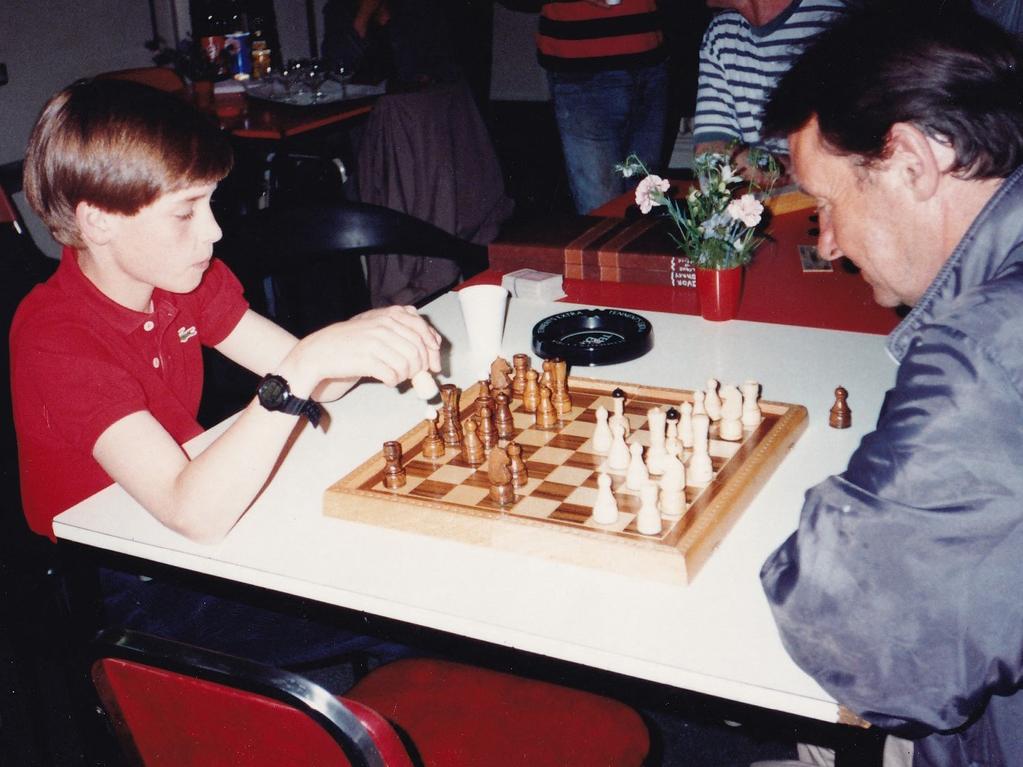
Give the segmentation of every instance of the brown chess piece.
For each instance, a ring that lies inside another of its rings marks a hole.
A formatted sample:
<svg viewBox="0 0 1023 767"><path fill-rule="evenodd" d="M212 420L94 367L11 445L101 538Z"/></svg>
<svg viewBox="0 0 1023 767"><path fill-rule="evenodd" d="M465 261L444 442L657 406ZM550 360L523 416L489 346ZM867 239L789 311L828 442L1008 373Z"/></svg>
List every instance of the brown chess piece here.
<svg viewBox="0 0 1023 767"><path fill-rule="evenodd" d="M554 361L551 359L547 359L542 362L542 373L540 374L538 382L541 387L545 386L553 391L554 385Z"/></svg>
<svg viewBox="0 0 1023 767"><path fill-rule="evenodd" d="M848 391L841 386L835 388L835 402L830 410L829 417L829 426L833 428L840 429L849 428L851 425L851 410L847 403Z"/></svg>
<svg viewBox="0 0 1023 767"><path fill-rule="evenodd" d="M565 416L571 411L572 403L567 384L567 363L561 359L554 359L553 371L554 379L554 386L552 390L552 400L559 416Z"/></svg>
<svg viewBox="0 0 1023 767"><path fill-rule="evenodd" d="M425 458L439 458L445 456L445 445L439 429L438 422L440 418L440 410L435 410L432 418L427 416L427 434L422 443L422 453Z"/></svg>
<svg viewBox="0 0 1023 767"><path fill-rule="evenodd" d="M383 448L383 455L385 462L384 474L383 478L385 487L389 489L396 489L402 487L406 482L406 473L401 464L402 456L402 447L400 442L396 441L389 441L384 443Z"/></svg>
<svg viewBox="0 0 1023 767"><path fill-rule="evenodd" d="M512 442L507 445L506 451L509 458L509 470L511 474L513 486L520 487L525 485L528 480L528 473L526 464L521 455L521 448L516 442Z"/></svg>
<svg viewBox="0 0 1023 767"><path fill-rule="evenodd" d="M489 495L494 502L503 506L512 504L515 500L514 487L511 473L509 469L509 457L503 448L497 447L491 451L488 462Z"/></svg>
<svg viewBox="0 0 1023 767"><path fill-rule="evenodd" d="M483 408L487 406L493 413L493 399L488 381L480 381L478 384L478 392L477 397L474 403L474 412L478 415Z"/></svg>
<svg viewBox="0 0 1023 767"><path fill-rule="evenodd" d="M444 423L442 433L445 445L456 448L461 446L463 437L460 419L459 404L460 392L457 386L450 384L442 384L440 388L444 418Z"/></svg>
<svg viewBox="0 0 1023 767"><path fill-rule="evenodd" d="M513 359L514 373L512 383L512 392L515 396L522 397L526 384L526 373L531 367L531 362L529 356L523 353L515 353Z"/></svg>
<svg viewBox="0 0 1023 767"><path fill-rule="evenodd" d="M536 370L530 369L526 371L526 381L522 399L523 409L525 412L532 413L536 411L539 400L539 393L538 374Z"/></svg>
<svg viewBox="0 0 1023 767"><path fill-rule="evenodd" d="M503 392L508 393L511 387L511 381L508 374L513 369L504 358L499 356L494 361L490 367L490 386L493 393Z"/></svg>
<svg viewBox="0 0 1023 767"><path fill-rule="evenodd" d="M509 403L510 399L509 394L500 391L495 398L495 404L494 422L498 437L505 440L511 439L514 435L514 420Z"/></svg>
<svg viewBox="0 0 1023 767"><path fill-rule="evenodd" d="M539 402L536 409L535 422L536 427L542 429L549 429L553 428L557 425L558 419L557 411L551 399L552 395L551 390L545 386L540 386Z"/></svg>
<svg viewBox="0 0 1023 767"><path fill-rule="evenodd" d="M493 448L498 444L498 434L495 426L491 409L489 406L484 405L479 410L476 417L478 420L478 435L486 450Z"/></svg>
<svg viewBox="0 0 1023 767"><path fill-rule="evenodd" d="M471 466L480 466L484 461L486 456L484 446L478 435L478 424L475 416L471 416L466 422L464 426L463 438L461 446L461 454L464 461Z"/></svg>

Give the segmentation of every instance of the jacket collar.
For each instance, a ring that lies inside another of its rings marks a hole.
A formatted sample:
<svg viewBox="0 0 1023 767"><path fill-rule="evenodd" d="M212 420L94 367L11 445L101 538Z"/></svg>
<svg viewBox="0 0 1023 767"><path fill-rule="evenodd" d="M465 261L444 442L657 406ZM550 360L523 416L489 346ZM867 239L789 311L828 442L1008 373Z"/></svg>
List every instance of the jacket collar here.
<svg viewBox="0 0 1023 767"><path fill-rule="evenodd" d="M922 326L931 322L941 307L968 290L989 281L1009 266L1023 260L1023 166L1019 166L1000 186L972 223L918 303L888 337L886 344L889 354L899 363L905 356L912 338Z"/></svg>

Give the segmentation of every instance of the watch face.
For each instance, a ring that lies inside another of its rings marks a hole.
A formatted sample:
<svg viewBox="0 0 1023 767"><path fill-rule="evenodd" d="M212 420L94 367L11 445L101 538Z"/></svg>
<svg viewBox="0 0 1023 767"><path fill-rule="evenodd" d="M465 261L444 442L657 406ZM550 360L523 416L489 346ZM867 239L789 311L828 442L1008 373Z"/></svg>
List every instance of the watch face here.
<svg viewBox="0 0 1023 767"><path fill-rule="evenodd" d="M264 378L260 385L258 390L259 398L264 407L271 408L277 408L281 406L290 392L287 382L282 377L270 375Z"/></svg>

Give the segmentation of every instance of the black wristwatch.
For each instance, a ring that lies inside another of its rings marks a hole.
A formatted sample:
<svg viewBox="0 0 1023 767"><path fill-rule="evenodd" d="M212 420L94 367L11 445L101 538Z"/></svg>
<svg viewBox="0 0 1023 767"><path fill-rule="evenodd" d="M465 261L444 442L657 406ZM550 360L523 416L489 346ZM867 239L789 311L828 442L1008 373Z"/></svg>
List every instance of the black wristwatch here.
<svg viewBox="0 0 1023 767"><path fill-rule="evenodd" d="M283 377L273 374L268 374L262 378L257 387L257 396L260 403L266 410L307 417L313 428L317 426L323 413L322 406L314 400L301 398L292 394L288 382Z"/></svg>

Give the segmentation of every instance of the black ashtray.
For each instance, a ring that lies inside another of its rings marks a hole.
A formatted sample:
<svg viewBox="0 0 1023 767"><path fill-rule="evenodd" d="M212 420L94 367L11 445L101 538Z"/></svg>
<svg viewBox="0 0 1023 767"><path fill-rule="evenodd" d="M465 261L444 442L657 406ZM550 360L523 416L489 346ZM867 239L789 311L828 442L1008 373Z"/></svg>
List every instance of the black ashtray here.
<svg viewBox="0 0 1023 767"><path fill-rule="evenodd" d="M554 315L537 322L532 331L533 351L542 358L560 358L572 365L596 366L619 363L637 358L649 351L652 345L652 326L646 318L631 312L614 309L580 309Z"/></svg>

